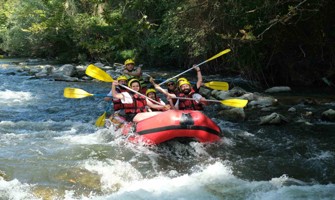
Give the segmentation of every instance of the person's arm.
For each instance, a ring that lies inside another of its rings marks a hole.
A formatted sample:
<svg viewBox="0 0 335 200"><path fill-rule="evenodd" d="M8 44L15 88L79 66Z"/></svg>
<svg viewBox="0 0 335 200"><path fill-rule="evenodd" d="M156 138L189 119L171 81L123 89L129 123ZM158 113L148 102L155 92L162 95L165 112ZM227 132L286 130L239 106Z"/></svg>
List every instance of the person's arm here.
<svg viewBox="0 0 335 200"><path fill-rule="evenodd" d="M112 101L112 89L107 95L107 97L104 97L104 100L107 101Z"/></svg>
<svg viewBox="0 0 335 200"><path fill-rule="evenodd" d="M116 81L113 81L112 86L112 94L113 98L118 99L122 99L120 100L124 99L124 95L122 93L118 93L116 90L116 86L119 85L118 81L114 80Z"/></svg>
<svg viewBox="0 0 335 200"><path fill-rule="evenodd" d="M142 72L141 67L138 67L135 71L131 72L129 72L129 71L125 69L123 72L125 74L132 76L140 77L142 74Z"/></svg>
<svg viewBox="0 0 335 200"><path fill-rule="evenodd" d="M169 110L170 109L170 105L159 105L152 103L147 97L146 99L147 105L151 108L158 109Z"/></svg>
<svg viewBox="0 0 335 200"><path fill-rule="evenodd" d="M195 71L196 69L197 75L197 81L196 86L198 90L201 86L203 81L203 80L200 67L194 67Z"/></svg>
<svg viewBox="0 0 335 200"><path fill-rule="evenodd" d="M208 101L205 99L207 98L205 98L201 95L197 93L196 93L192 95L192 98L195 99L196 102L206 105L208 105Z"/></svg>
<svg viewBox="0 0 335 200"><path fill-rule="evenodd" d="M164 89L159 85L155 83L153 78L151 76L149 80L150 81L156 90L162 93L167 96L168 96L169 92L168 94L167 90Z"/></svg>

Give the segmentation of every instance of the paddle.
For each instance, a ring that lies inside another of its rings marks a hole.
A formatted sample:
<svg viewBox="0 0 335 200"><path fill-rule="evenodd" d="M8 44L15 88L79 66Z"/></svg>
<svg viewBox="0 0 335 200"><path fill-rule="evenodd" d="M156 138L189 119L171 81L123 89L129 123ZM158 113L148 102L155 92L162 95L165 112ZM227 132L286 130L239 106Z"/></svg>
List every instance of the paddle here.
<svg viewBox="0 0 335 200"><path fill-rule="evenodd" d="M102 81L107 82L113 82L113 78L107 73L101 69L96 66L95 66L91 64L91 65L88 66L85 72L87 75ZM152 99L128 87L123 85L118 85L120 86L135 93L148 99L155 103L159 104L160 105L164 105Z"/></svg>
<svg viewBox="0 0 335 200"><path fill-rule="evenodd" d="M96 120L95 124L97 127L101 127L105 125L105 121L107 112L110 108L111 103L108 103L108 105L104 113Z"/></svg>
<svg viewBox="0 0 335 200"><path fill-rule="evenodd" d="M64 91L64 97L69 98L82 98L94 96L106 97L108 95L104 94L93 94L89 93L84 90L76 88L65 88ZM107 109L106 107L106 111L96 120L95 125L99 127L100 127L104 126L105 122L106 114L109 109L111 104L109 102Z"/></svg>
<svg viewBox="0 0 335 200"><path fill-rule="evenodd" d="M248 102L248 100L242 99L234 99L218 100L210 100L207 99L203 101L213 102L217 102L227 106L233 107L242 108L246 106ZM192 98L175 97L175 99L179 99L192 100L197 100Z"/></svg>
<svg viewBox="0 0 335 200"><path fill-rule="evenodd" d="M98 67L92 64L90 64L86 69L85 73L89 76L90 76L101 81L108 82L112 82L114 81L112 77L104 71Z"/></svg>
<svg viewBox="0 0 335 200"><path fill-rule="evenodd" d="M215 90L219 90L228 91L229 89L229 84L227 82L215 81L209 81L211 82L204 83L204 87L205 86L211 89ZM149 77L152 77L148 74L146 73L142 73L145 75ZM161 79L154 79L156 82L156 80L161 81ZM195 84L195 82L191 82L189 83Z"/></svg>
<svg viewBox="0 0 335 200"><path fill-rule="evenodd" d="M64 97L69 98L82 98L94 96L101 97L105 97L108 95L104 94L93 94L89 93L84 90L76 88L70 88L68 87L64 89Z"/></svg>
<svg viewBox="0 0 335 200"><path fill-rule="evenodd" d="M226 82L212 81L210 82L204 83L205 86L214 90L219 90L228 91L229 89L229 84Z"/></svg>
<svg viewBox="0 0 335 200"><path fill-rule="evenodd" d="M200 66L201 65L206 63L223 55L231 51L230 49L225 49L227 50L221 51L221 52L206 60L201 63L196 65L191 68L190 68L185 71L170 78L164 81L157 85L161 85L169 81L170 80L175 78L195 68Z"/></svg>

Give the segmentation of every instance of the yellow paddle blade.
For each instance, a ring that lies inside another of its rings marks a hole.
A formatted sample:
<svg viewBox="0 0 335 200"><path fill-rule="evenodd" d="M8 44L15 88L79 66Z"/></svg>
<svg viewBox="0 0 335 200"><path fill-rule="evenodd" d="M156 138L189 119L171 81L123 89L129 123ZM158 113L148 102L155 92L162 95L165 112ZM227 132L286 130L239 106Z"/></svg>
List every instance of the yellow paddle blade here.
<svg viewBox="0 0 335 200"><path fill-rule="evenodd" d="M204 83L205 86L214 90L220 90L227 91L229 90L229 86L227 82L222 82L214 81L210 81L212 82Z"/></svg>
<svg viewBox="0 0 335 200"><path fill-rule="evenodd" d="M113 78L107 73L98 67L93 65L94 64L90 64L87 68L85 72L87 75L96 79L106 82L113 82Z"/></svg>
<svg viewBox="0 0 335 200"><path fill-rule="evenodd" d="M65 88L64 91L64 97L69 98L82 98L86 97L93 96L93 94L87 92L81 89L75 88Z"/></svg>
<svg viewBox="0 0 335 200"><path fill-rule="evenodd" d="M242 108L246 106L248 102L248 100L240 99L227 99L225 100L219 101L223 104L227 106L233 107Z"/></svg>
<svg viewBox="0 0 335 200"><path fill-rule="evenodd" d="M230 49L227 49L221 52L206 60L206 62L210 61L219 57L231 51Z"/></svg>
<svg viewBox="0 0 335 200"><path fill-rule="evenodd" d="M97 127L101 127L104 126L106 117L106 112L105 112L96 120L95 124Z"/></svg>

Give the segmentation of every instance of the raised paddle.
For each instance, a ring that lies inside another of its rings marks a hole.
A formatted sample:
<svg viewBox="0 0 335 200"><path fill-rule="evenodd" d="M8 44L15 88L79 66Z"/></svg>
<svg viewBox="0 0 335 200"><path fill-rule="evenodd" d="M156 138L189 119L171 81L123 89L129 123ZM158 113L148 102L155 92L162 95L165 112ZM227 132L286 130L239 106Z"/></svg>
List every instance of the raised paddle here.
<svg viewBox="0 0 335 200"><path fill-rule="evenodd" d="M107 82L112 82L114 81L112 77L107 73L98 67L91 64L91 65L88 66L85 72L87 75L102 81ZM148 99L155 103L156 103L160 105L164 105L159 102L152 99L128 87L123 85L118 85L120 86L135 93Z"/></svg>
<svg viewBox="0 0 335 200"><path fill-rule="evenodd" d="M186 70L185 71L178 74L164 81L157 85L161 85L169 81L170 80L180 76L181 75L195 68L195 67L199 67L201 65L206 63L223 55L231 51L230 49L225 49L227 50L221 51L221 52L206 60L202 62L201 63L194 66L193 67Z"/></svg>
<svg viewBox="0 0 335 200"><path fill-rule="evenodd" d="M249 100L241 99L233 99L217 100L210 100L207 99L203 101L213 102L217 102L227 106L239 108L243 108L247 105L248 101ZM197 100L193 98L192 98L174 97L176 98L174 99L178 99L193 100Z"/></svg>
<svg viewBox="0 0 335 200"><path fill-rule="evenodd" d="M89 93L84 90L76 88L70 88L68 87L64 89L64 97L69 98L82 98L94 96L99 97L107 97L107 95L105 94L93 94Z"/></svg>
<svg viewBox="0 0 335 200"><path fill-rule="evenodd" d="M229 89L229 84L227 82L215 81L212 81L208 82L203 84L203 85L211 89L216 90L228 91ZM145 75L149 77L152 77L148 74L146 73L142 73ZM156 78L155 80L157 80ZM193 83L192 81L191 83Z"/></svg>

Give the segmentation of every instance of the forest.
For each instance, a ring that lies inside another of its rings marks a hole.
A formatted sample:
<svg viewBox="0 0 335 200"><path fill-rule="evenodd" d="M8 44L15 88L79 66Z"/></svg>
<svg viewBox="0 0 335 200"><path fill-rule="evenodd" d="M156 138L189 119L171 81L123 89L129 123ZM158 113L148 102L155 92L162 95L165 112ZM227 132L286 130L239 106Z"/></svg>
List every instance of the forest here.
<svg viewBox="0 0 335 200"><path fill-rule="evenodd" d="M0 0L0 57L18 57L41 58L54 60L60 63L82 63L99 61L105 63L123 62L126 58L132 58L150 68L187 68L206 59L227 48L232 49L230 53L210 62L202 67L204 74L215 73L225 75L240 75L244 78L260 82L263 86L286 85L317 87L334 87L335 79L335 10L334 0L256 0L250 1L234 0L72 0Z"/></svg>

